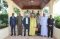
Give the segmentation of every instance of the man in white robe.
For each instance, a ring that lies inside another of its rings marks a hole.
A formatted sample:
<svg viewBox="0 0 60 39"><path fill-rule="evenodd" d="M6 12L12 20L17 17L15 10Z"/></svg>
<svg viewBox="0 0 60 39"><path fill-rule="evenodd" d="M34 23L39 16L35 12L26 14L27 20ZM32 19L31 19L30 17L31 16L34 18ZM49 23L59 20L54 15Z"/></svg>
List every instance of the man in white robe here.
<svg viewBox="0 0 60 39"><path fill-rule="evenodd" d="M41 29L41 36L47 36L48 31L47 28L47 21L48 17L43 13L43 14L44 15L39 17L40 21Z"/></svg>

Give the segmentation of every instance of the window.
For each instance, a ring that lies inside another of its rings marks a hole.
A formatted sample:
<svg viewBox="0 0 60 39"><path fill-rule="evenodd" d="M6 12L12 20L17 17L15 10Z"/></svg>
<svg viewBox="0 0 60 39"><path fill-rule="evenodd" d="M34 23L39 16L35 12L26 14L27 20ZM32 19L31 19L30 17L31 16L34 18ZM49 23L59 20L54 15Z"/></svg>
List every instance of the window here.
<svg viewBox="0 0 60 39"><path fill-rule="evenodd" d="M0 0L0 4L1 2L1 0Z"/></svg>
<svg viewBox="0 0 60 39"><path fill-rule="evenodd" d="M6 10L8 7L8 5L6 1L4 0L0 0L0 11L2 11L2 13L8 10Z"/></svg>

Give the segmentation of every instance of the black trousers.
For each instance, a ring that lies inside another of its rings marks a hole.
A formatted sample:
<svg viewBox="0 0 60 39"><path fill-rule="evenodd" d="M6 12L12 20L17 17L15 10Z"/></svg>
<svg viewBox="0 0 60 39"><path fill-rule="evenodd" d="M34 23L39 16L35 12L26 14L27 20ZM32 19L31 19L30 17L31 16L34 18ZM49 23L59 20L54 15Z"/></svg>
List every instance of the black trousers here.
<svg viewBox="0 0 60 39"><path fill-rule="evenodd" d="M15 26L11 26L11 34L12 36L14 32L14 35L16 35Z"/></svg>
<svg viewBox="0 0 60 39"><path fill-rule="evenodd" d="M53 25L51 26L48 25L48 37L51 36L49 37L53 37Z"/></svg>
<svg viewBox="0 0 60 39"><path fill-rule="evenodd" d="M41 34L41 25L39 24L37 25L38 31L36 31L36 33L39 37Z"/></svg>
<svg viewBox="0 0 60 39"><path fill-rule="evenodd" d="M29 25L26 25L24 28L24 36L26 36L26 30L28 30L28 37L29 35Z"/></svg>

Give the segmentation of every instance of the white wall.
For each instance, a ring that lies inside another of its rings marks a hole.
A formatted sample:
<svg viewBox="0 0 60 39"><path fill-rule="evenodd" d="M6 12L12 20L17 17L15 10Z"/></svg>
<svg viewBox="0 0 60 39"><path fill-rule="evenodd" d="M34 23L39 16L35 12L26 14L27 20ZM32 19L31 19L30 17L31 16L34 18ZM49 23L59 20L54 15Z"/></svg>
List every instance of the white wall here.
<svg viewBox="0 0 60 39"><path fill-rule="evenodd" d="M55 16L60 15L60 0L56 2L55 2L53 6L53 12Z"/></svg>

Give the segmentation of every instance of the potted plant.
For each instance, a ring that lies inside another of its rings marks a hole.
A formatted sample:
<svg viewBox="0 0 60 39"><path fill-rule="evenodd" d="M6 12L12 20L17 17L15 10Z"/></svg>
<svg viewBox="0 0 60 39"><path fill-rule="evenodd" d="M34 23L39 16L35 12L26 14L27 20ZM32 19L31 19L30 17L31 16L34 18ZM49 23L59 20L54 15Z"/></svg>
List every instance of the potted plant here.
<svg viewBox="0 0 60 39"><path fill-rule="evenodd" d="M60 39L60 16L56 16L55 19L55 23L54 32L54 36L56 39Z"/></svg>
<svg viewBox="0 0 60 39"><path fill-rule="evenodd" d="M60 29L60 16L56 16L58 17L55 17L55 27Z"/></svg>
<svg viewBox="0 0 60 39"><path fill-rule="evenodd" d="M8 14L0 14L0 29L4 28L8 26Z"/></svg>

